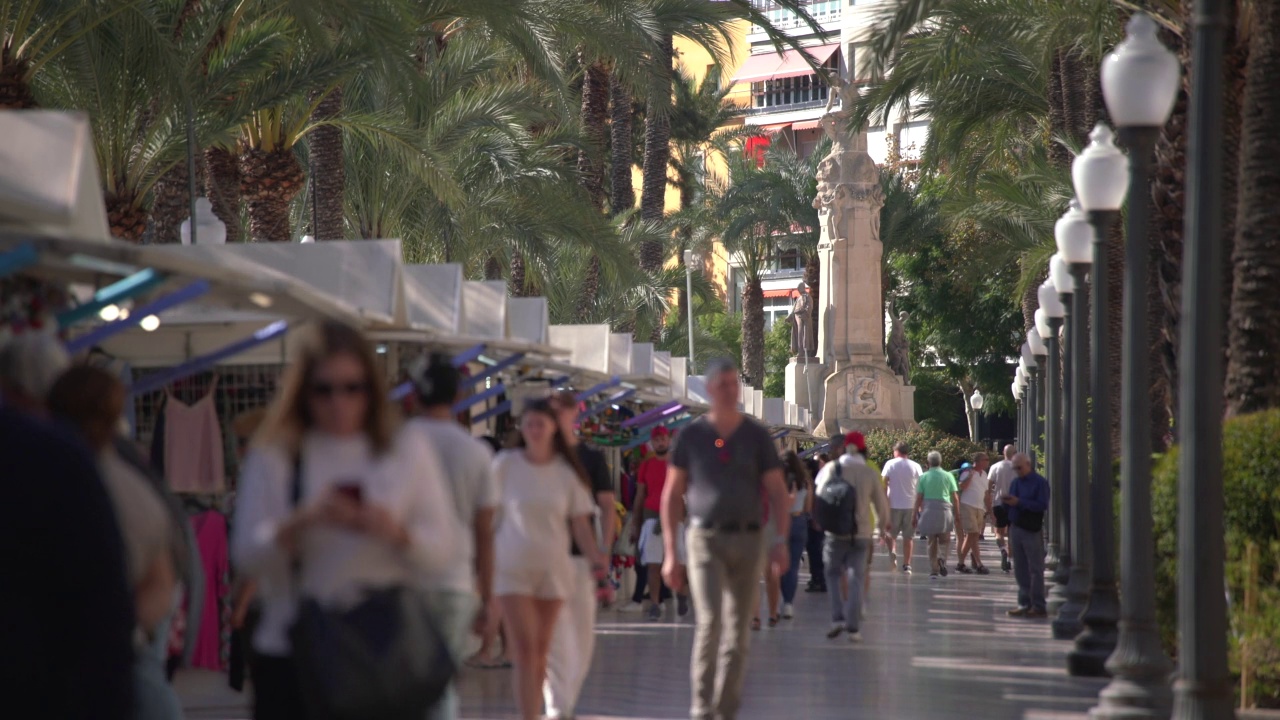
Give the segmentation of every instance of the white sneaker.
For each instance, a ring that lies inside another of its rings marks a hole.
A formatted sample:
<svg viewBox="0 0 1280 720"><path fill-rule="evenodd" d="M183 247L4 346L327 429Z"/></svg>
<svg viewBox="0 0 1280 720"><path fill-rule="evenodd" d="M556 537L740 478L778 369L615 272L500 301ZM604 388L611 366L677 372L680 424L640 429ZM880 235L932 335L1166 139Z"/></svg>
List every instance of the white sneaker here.
<svg viewBox="0 0 1280 720"><path fill-rule="evenodd" d="M863 642L863 637L859 631L847 632L847 640L851 643L857 644Z"/></svg>
<svg viewBox="0 0 1280 720"><path fill-rule="evenodd" d="M617 607L617 612L626 613L640 613L646 609L643 603L629 602Z"/></svg>
<svg viewBox="0 0 1280 720"><path fill-rule="evenodd" d="M792 603L784 603L781 609L781 617L785 619L794 619L794 611Z"/></svg>

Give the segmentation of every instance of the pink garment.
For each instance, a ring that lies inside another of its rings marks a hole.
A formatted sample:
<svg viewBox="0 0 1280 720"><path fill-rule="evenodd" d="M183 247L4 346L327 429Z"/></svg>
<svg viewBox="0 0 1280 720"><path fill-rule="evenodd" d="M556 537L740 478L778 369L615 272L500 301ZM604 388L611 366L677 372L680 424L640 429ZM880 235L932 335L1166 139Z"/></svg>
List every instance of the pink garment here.
<svg viewBox="0 0 1280 720"><path fill-rule="evenodd" d="M224 450L222 434L214 401L216 377L209 393L192 405L187 405L166 391L164 453L166 480L173 491L191 493L219 493L225 490Z"/></svg>
<svg viewBox="0 0 1280 720"><path fill-rule="evenodd" d="M226 668L222 655L222 617L221 606L230 589L227 522L223 515L215 511L207 511L191 518L205 574L205 596L199 621L199 627L192 658L192 667L219 670ZM189 622L197 619L188 618Z"/></svg>

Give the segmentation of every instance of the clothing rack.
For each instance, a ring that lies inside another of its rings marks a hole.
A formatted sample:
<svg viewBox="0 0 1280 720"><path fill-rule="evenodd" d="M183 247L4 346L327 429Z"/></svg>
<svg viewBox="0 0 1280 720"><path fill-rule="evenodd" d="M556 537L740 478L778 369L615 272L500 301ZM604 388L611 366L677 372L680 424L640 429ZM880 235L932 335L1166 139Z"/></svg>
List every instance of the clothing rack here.
<svg viewBox="0 0 1280 720"><path fill-rule="evenodd" d="M214 401L223 437L225 469L230 479L236 477L239 470L236 437L231 427L232 421L243 412L267 406L274 394L285 365L276 363L220 366L177 381L168 388L177 400L191 405L208 394L217 378ZM137 440L149 447L167 394L163 389L135 396ZM171 368L135 368L133 372L134 382L155 372L165 372Z"/></svg>

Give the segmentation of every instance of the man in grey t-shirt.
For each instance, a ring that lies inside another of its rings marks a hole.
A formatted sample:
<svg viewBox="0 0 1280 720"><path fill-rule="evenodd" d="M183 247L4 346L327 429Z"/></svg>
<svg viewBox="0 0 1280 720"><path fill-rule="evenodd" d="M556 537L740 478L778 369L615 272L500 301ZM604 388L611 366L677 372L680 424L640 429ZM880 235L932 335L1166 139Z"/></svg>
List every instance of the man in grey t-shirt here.
<svg viewBox="0 0 1280 720"><path fill-rule="evenodd" d="M707 369L706 382L711 401L711 413L688 426L681 434L673 450L661 504L664 549L663 578L678 593L688 581L693 597L697 621L692 661L692 720L734 720L740 705L754 596L767 556L779 574L788 564L789 499L781 462L769 431L737 410L741 389L738 371L730 361L714 361ZM688 570L679 563L675 534L687 507L688 513L687 549ZM765 521L772 522L772 547L766 548ZM721 665L722 631L727 634ZM764 504L766 493L770 508L766 517Z"/></svg>

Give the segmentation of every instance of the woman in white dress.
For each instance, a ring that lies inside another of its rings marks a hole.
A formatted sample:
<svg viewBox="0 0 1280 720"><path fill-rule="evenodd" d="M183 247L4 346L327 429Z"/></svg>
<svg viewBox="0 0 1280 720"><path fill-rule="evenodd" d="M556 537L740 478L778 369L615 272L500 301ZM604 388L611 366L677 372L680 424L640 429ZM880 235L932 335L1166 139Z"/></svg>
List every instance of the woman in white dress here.
<svg viewBox="0 0 1280 720"><path fill-rule="evenodd" d="M571 535L586 556L598 581L606 578L606 565L590 523L595 504L590 495L588 476L558 428L556 412L548 401L540 400L526 405L520 425L523 447L502 452L494 459L494 474L501 489L500 518L495 541L495 591L515 666L514 694L521 719L535 720L542 715L542 691L553 630L564 601L575 589L575 575L569 550Z"/></svg>

